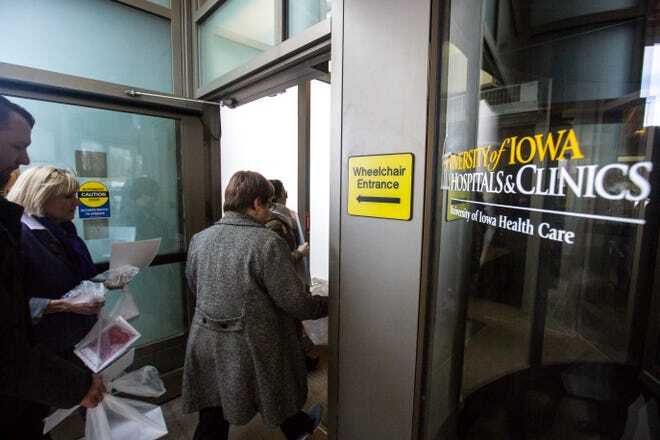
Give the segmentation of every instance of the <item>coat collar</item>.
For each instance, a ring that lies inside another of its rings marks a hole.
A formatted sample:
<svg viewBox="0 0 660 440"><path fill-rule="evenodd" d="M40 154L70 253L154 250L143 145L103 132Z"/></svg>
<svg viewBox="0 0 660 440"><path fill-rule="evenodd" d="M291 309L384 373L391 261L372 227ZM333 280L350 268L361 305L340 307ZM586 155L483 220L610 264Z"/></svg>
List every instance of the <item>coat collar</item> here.
<svg viewBox="0 0 660 440"><path fill-rule="evenodd" d="M231 211L227 211L221 219L216 223L218 224L233 225L237 226L258 227L265 227L249 215Z"/></svg>
<svg viewBox="0 0 660 440"><path fill-rule="evenodd" d="M20 238L21 228L21 224L20 220L23 213L23 209L20 205L7 201L4 197L0 196L0 228L5 229L13 241L18 242Z"/></svg>
<svg viewBox="0 0 660 440"><path fill-rule="evenodd" d="M25 213L23 213L23 217L22 215L21 221L25 226L31 230L45 230L46 228L33 216L29 214Z"/></svg>
<svg viewBox="0 0 660 440"><path fill-rule="evenodd" d="M29 230L30 234L40 243L44 246L46 250L55 256L71 269L76 271L76 266L67 253L64 243L59 239L35 217L28 214L24 213L21 219L24 235Z"/></svg>
<svg viewBox="0 0 660 440"><path fill-rule="evenodd" d="M279 204L275 204L271 210L271 219L274 218L278 219L285 224L288 228L293 228L293 219L290 213L290 211L286 206Z"/></svg>

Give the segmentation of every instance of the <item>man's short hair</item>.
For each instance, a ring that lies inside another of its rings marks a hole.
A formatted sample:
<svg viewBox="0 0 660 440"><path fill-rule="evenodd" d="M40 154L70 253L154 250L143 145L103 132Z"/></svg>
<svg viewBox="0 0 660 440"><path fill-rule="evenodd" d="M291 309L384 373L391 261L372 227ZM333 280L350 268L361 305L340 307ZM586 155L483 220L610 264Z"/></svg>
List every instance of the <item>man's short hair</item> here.
<svg viewBox="0 0 660 440"><path fill-rule="evenodd" d="M0 128L5 128L8 124L10 119L11 113L15 112L24 118L31 128L34 127L35 120L31 113L19 105L12 102L3 96L0 95Z"/></svg>
<svg viewBox="0 0 660 440"><path fill-rule="evenodd" d="M232 176L225 190L225 197L223 207L223 211L232 211L241 213L245 213L247 209L252 207L255 200L259 199L261 203L265 204L273 198L273 188L269 181L259 173L251 171L239 171Z"/></svg>

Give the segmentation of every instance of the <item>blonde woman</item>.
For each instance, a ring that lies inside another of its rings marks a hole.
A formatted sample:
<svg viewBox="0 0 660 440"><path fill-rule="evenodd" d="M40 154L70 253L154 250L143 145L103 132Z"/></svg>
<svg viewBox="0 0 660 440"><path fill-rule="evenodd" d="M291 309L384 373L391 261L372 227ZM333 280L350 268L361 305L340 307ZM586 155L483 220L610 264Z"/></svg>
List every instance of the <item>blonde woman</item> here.
<svg viewBox="0 0 660 440"><path fill-rule="evenodd" d="M51 351L71 361L78 362L73 353L74 345L87 334L96 321L101 305L72 305L61 301L62 296L75 287L82 281L93 278L97 272L90 254L84 242L77 234L72 222L78 202L77 193L79 185L75 176L69 171L49 166L39 166L28 169L20 175L8 194L7 199L24 207L24 213L22 219L21 248L23 256L23 277L25 293L28 298L37 341Z"/></svg>

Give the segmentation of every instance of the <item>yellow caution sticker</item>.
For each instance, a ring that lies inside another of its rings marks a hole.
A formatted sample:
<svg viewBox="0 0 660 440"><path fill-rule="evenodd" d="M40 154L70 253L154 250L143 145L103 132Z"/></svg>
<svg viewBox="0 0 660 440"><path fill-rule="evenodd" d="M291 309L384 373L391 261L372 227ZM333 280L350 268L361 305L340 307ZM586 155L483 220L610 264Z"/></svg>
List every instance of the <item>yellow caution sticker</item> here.
<svg viewBox="0 0 660 440"><path fill-rule="evenodd" d="M412 216L412 193L414 157L412 153L403 153L399 154L392 154L349 157L348 166L348 211L350 215L403 220L410 220Z"/></svg>
<svg viewBox="0 0 660 440"><path fill-rule="evenodd" d="M106 218L110 216L109 192L108 188L104 183L97 181L87 181L80 185L78 196L80 204L79 207L79 217L83 219L88 218Z"/></svg>

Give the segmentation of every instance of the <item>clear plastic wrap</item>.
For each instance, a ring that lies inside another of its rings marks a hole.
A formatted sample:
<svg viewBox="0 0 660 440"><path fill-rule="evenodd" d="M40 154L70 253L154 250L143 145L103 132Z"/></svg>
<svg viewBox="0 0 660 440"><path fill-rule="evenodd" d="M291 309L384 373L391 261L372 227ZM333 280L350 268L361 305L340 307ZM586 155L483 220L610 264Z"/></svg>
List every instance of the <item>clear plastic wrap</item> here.
<svg viewBox="0 0 660 440"><path fill-rule="evenodd" d="M85 304L87 303L92 304L103 303L105 300L106 289L102 283L90 281L84 281L67 293L61 298L64 300L72 304Z"/></svg>
<svg viewBox="0 0 660 440"><path fill-rule="evenodd" d="M137 304L133 295L127 286L125 286L121 294L119 299L111 311L110 316L120 316L128 321L135 318L135 317L139 316L139 310Z"/></svg>
<svg viewBox="0 0 660 440"><path fill-rule="evenodd" d="M97 373L109 365L119 357L125 353L128 349L141 335L137 330L133 327L121 316L106 317L104 314L100 314L97 322L83 340L76 344L74 352L85 364L89 368L95 373Z"/></svg>
<svg viewBox="0 0 660 440"><path fill-rule="evenodd" d="M129 290L128 285L140 271L138 267L130 265L122 265L111 269L96 276L93 280L101 281L106 288L111 289L122 289L122 294L109 316L121 316L128 321L139 316L139 310L132 292Z"/></svg>
<svg viewBox="0 0 660 440"><path fill-rule="evenodd" d="M115 391L127 394L136 395L146 397L158 397L164 394L166 390L164 384L161 379L158 370L152 366L146 366L134 371L126 374L112 381L109 385L109 392Z"/></svg>

